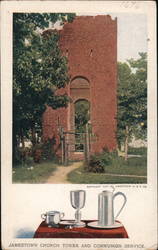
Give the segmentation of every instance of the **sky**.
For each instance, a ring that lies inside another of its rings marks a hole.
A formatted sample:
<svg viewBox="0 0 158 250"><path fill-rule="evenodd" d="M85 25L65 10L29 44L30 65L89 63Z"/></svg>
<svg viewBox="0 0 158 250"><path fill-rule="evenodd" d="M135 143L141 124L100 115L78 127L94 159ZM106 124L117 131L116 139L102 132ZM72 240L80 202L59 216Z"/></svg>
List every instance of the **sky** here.
<svg viewBox="0 0 158 250"><path fill-rule="evenodd" d="M135 59L139 57L138 54L140 52L147 52L147 23L146 16L141 14L119 14L117 15L118 25L118 61L126 61L126 59L135 58Z"/></svg>
<svg viewBox="0 0 158 250"><path fill-rule="evenodd" d="M117 45L117 50L118 52L117 57L118 61L124 62L128 59L132 58L137 59L139 56L138 52L147 52L147 19L146 15L142 14L126 13L102 13L105 15L110 15L113 19L117 16L117 30L118 28L117 40L118 44ZM84 15L98 15L96 14L85 14L84 12Z"/></svg>

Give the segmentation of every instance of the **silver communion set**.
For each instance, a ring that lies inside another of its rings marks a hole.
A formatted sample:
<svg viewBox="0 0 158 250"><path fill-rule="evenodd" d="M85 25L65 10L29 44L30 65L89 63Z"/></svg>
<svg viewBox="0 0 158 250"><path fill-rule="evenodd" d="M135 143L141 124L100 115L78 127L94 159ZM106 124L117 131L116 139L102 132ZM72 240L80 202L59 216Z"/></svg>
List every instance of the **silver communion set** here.
<svg viewBox="0 0 158 250"><path fill-rule="evenodd" d="M125 206L127 199L125 194L121 192L118 192L114 193L113 191L105 190L98 194L98 219L88 223L87 226L94 228L106 229L114 228L118 228L122 226L122 224L116 220ZM48 226L49 227L51 227L61 225L67 228L79 228L84 227L87 225L86 224L83 220L81 214L81 209L83 209L85 205L86 197L86 191L84 190L74 190L70 191L70 203L72 207L76 210L75 212L74 219L70 220L64 220L65 213L58 211L53 211L47 212L44 214L42 214L42 218ZM115 216L114 214L114 203L116 197L117 197L122 195L123 199L123 203L119 211L118 210Z"/></svg>

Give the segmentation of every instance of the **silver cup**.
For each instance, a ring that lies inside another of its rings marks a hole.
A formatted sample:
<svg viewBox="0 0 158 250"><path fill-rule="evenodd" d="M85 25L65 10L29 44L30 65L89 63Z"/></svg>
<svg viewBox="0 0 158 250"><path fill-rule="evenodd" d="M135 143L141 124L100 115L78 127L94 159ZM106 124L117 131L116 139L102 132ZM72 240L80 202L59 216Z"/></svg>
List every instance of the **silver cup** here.
<svg viewBox="0 0 158 250"><path fill-rule="evenodd" d="M83 190L73 190L75 191L70 191L70 200L72 207L76 209L75 216L75 223L74 227L85 227L85 223L81 221L81 214L80 209L82 209L83 208L85 204L86 192Z"/></svg>
<svg viewBox="0 0 158 250"><path fill-rule="evenodd" d="M56 226L58 225L61 220L64 216L65 214L63 212L55 211L48 211L50 212L46 212L46 213L41 215L41 218L45 220L46 224L48 224L49 227Z"/></svg>

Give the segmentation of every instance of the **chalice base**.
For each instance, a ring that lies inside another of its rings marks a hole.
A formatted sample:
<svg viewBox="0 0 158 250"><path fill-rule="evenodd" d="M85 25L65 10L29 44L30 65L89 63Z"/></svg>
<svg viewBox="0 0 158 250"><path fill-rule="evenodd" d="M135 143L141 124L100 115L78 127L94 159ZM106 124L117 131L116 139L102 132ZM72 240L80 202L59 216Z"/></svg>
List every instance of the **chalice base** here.
<svg viewBox="0 0 158 250"><path fill-rule="evenodd" d="M77 227L75 228L85 227L87 225L83 222L81 221L77 223L76 221L74 224L74 228Z"/></svg>
<svg viewBox="0 0 158 250"><path fill-rule="evenodd" d="M84 227L87 225L85 223L81 221L77 223L75 220L70 220L66 221L62 221L58 224L63 225L67 228L71 228L69 229L76 228Z"/></svg>

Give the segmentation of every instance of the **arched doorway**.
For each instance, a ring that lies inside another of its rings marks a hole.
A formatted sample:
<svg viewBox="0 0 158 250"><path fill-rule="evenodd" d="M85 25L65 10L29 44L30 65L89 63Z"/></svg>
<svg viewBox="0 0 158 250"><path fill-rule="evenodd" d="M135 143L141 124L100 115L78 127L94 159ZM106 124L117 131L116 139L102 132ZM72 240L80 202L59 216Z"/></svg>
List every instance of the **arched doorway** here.
<svg viewBox="0 0 158 250"><path fill-rule="evenodd" d="M84 135L79 135L79 133L83 133L83 128L81 128L81 123L79 126L79 120L81 120L78 116L82 114L78 111L81 107L84 111L85 117L90 107L90 85L89 81L86 77L82 76L77 76L73 78L70 84L70 96L72 100L72 103L70 104L69 115L69 130L73 132L75 134L69 135L69 139L72 143L70 147L69 147L71 152L83 152L83 143L78 143L84 140L81 137L80 139L78 138L83 136ZM77 134L78 132L78 136Z"/></svg>
<svg viewBox="0 0 158 250"><path fill-rule="evenodd" d="M88 79L82 76L74 77L70 84L70 96L73 102L71 103L70 108L70 130L75 130L75 103L80 100L85 100L90 101L90 85Z"/></svg>

